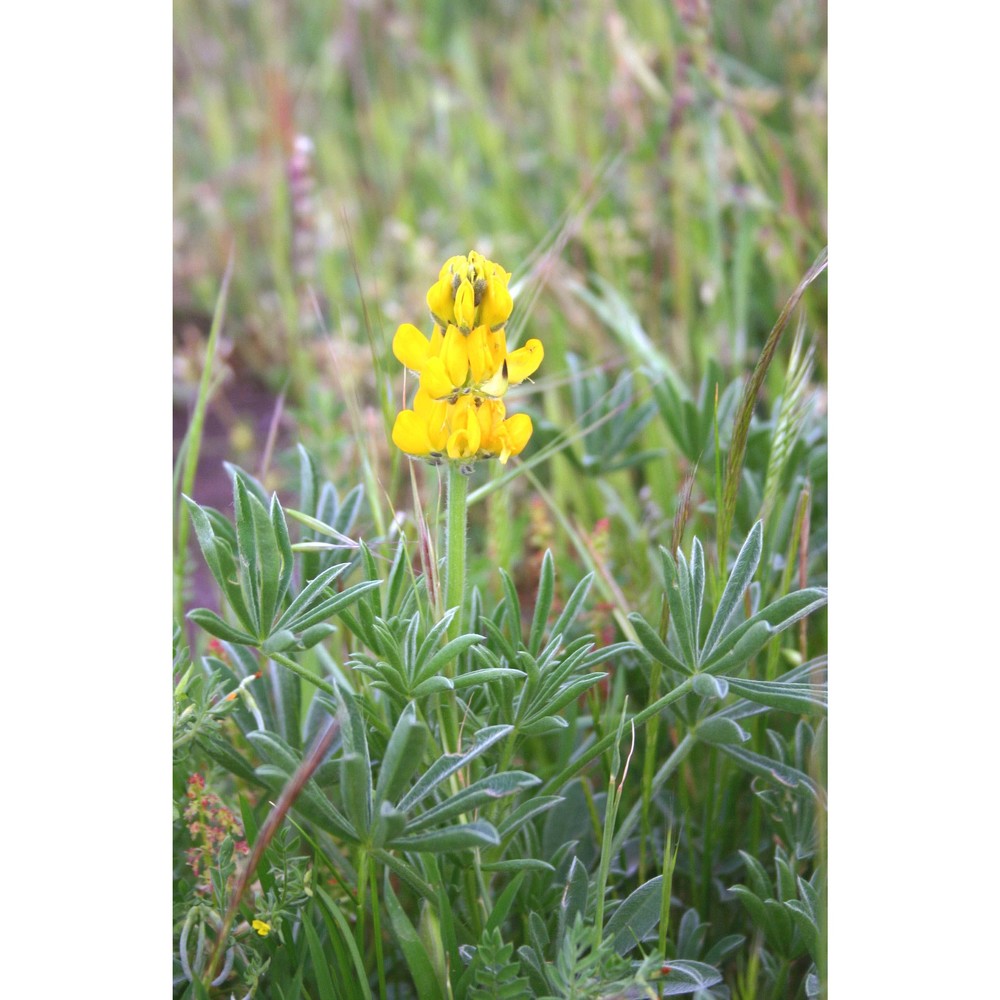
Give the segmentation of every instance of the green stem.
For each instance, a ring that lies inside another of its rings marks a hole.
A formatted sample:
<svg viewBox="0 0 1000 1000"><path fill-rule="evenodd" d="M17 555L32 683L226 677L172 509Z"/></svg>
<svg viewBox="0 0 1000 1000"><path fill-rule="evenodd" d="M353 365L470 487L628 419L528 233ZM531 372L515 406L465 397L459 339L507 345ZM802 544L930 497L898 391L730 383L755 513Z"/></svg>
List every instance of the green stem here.
<svg viewBox="0 0 1000 1000"><path fill-rule="evenodd" d="M651 792L655 793L676 770L693 748L696 740L692 733L687 733L674 749L654 777L651 786ZM620 851L625 841L640 820L641 802L637 802L622 821L612 843L612 854Z"/></svg>
<svg viewBox="0 0 1000 1000"><path fill-rule="evenodd" d="M378 887L375 856L369 855L369 866L371 890L372 920L378 978L380 1000L386 1000L387 992L380 921Z"/></svg>
<svg viewBox="0 0 1000 1000"><path fill-rule="evenodd" d="M445 545L446 555L444 588L446 609L455 608L459 609L449 629L449 638L453 639L465 633L466 553L468 478L461 470L461 463L450 461L448 465ZM458 713L454 690L445 693L439 703L439 718L447 751L454 752L458 750ZM455 662L445 665L445 675L452 678L457 671Z"/></svg>
<svg viewBox="0 0 1000 1000"><path fill-rule="evenodd" d="M465 633L466 555L468 478L462 471L462 464L451 460L448 464L447 497L447 524L445 586L446 608L458 607L459 611L454 620L450 630L452 639Z"/></svg>
<svg viewBox="0 0 1000 1000"><path fill-rule="evenodd" d="M652 782L657 754L658 717L654 717L648 726L642 773L642 812L639 857L639 883L645 882L647 844L650 839L650 809L652 798ZM659 696L659 691L661 672L661 664L655 660L651 669L649 700L654 702Z"/></svg>
<svg viewBox="0 0 1000 1000"><path fill-rule="evenodd" d="M597 884L597 896L594 931L594 949L597 950L603 938L605 897L613 850L613 843L615 822L622 794L622 784L618 784L618 775L612 774L609 781L602 838L602 847Z"/></svg>

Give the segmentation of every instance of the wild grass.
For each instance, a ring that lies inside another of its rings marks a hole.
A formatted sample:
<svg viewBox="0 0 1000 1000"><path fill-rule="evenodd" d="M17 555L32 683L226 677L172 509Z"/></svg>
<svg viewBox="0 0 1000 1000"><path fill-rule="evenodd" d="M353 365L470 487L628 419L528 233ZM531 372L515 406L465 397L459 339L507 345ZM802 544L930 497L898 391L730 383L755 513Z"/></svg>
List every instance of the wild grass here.
<svg viewBox="0 0 1000 1000"><path fill-rule="evenodd" d="M708 996L752 999L825 995L826 426L825 421L825 28L822 9L797 2L739 3L215 4L175 3L175 276L178 524L175 575L175 996L295 997ZM447 470L408 460L388 438L403 397L403 374L389 347L399 322L428 328L423 295L445 259L474 248L514 271L510 348L538 336L546 348L540 371L506 397L536 428L526 451L506 466L480 462L468 485L463 610L445 584ZM208 460L210 439L229 462Z"/></svg>

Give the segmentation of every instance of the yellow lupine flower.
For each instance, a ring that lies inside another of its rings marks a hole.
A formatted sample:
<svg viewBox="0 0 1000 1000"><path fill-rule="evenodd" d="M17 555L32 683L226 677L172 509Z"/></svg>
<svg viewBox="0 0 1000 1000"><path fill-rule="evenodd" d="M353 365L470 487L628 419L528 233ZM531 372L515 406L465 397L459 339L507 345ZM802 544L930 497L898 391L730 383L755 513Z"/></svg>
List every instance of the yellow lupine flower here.
<svg viewBox="0 0 1000 1000"><path fill-rule="evenodd" d="M512 274L473 250L468 255L451 257L442 267L426 298L435 325L429 339L415 325L404 323L397 330L392 344L395 358L420 376L420 385L411 409L399 412L392 430L392 441L407 454L436 461L446 458L464 462L496 457L503 463L523 450L532 433L531 417L518 413L508 419L502 399L510 385L524 381L538 369L544 354L541 342L534 338L517 350L507 353L505 326L514 305L508 286Z"/></svg>
<svg viewBox="0 0 1000 1000"><path fill-rule="evenodd" d="M265 937L271 932L271 925L259 919L252 920L251 926L260 936Z"/></svg>

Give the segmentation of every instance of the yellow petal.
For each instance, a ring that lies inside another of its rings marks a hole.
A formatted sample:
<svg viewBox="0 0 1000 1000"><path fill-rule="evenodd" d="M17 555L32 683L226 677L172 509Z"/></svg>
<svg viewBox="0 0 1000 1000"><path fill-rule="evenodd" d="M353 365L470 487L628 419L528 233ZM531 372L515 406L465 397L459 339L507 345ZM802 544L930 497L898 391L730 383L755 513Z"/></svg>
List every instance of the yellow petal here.
<svg viewBox="0 0 1000 1000"><path fill-rule="evenodd" d="M435 323L430 340L429 357L436 357L440 356L444 337L444 330Z"/></svg>
<svg viewBox="0 0 1000 1000"><path fill-rule="evenodd" d="M501 280L500 275L507 273L496 268L488 278L487 287L480 304L479 322L493 328L503 327L510 315L513 307L513 300L506 286L506 282Z"/></svg>
<svg viewBox="0 0 1000 1000"><path fill-rule="evenodd" d="M456 390L446 371L443 359L439 357L431 357L426 363L421 373L421 390L425 390L431 399L443 399L448 397Z"/></svg>
<svg viewBox="0 0 1000 1000"><path fill-rule="evenodd" d="M437 324L445 326L454 320L454 307L452 286L450 278L442 278L429 289L426 298L427 304L432 316Z"/></svg>
<svg viewBox="0 0 1000 1000"><path fill-rule="evenodd" d="M450 458L454 459L473 458L479 450L481 438L481 429L474 409L466 407L463 426L453 431L447 442L447 452Z"/></svg>
<svg viewBox="0 0 1000 1000"><path fill-rule="evenodd" d="M521 348L509 354L507 358L509 380L511 384L517 384L523 381L535 372L543 360L544 350L541 342L537 339L531 339Z"/></svg>
<svg viewBox="0 0 1000 1000"><path fill-rule="evenodd" d="M401 450L408 454L419 457L428 455L432 449L425 424L412 410L405 410L398 413L392 431L392 441Z"/></svg>
<svg viewBox="0 0 1000 1000"><path fill-rule="evenodd" d="M475 302L475 291L472 283L467 279L463 279L455 294L454 305L454 313L455 321L462 330L467 333L475 326L476 307Z"/></svg>
<svg viewBox="0 0 1000 1000"><path fill-rule="evenodd" d="M450 287L452 277L455 273L464 275L469 263L467 258L461 254L448 259L442 267L439 273L439 280L447 280Z"/></svg>
<svg viewBox="0 0 1000 1000"><path fill-rule="evenodd" d="M478 326L468 335L468 357L472 383L475 387L490 378L495 374L502 363L505 353L502 342L497 342L496 334L489 330L488 326Z"/></svg>
<svg viewBox="0 0 1000 1000"><path fill-rule="evenodd" d="M504 421L499 430L497 436L501 443L499 458L501 464L505 464L511 456L520 454L523 450L531 436L533 429L530 417L526 414L518 413Z"/></svg>
<svg viewBox="0 0 1000 1000"><path fill-rule="evenodd" d="M416 394L413 403L413 410L426 430L431 452L444 452L449 433L449 429L447 425L448 405L445 401L434 399L423 385Z"/></svg>
<svg viewBox="0 0 1000 1000"><path fill-rule="evenodd" d="M413 325L407 323L399 326L393 339L392 347L394 355L403 365L414 371L420 372L429 357L430 343L420 330Z"/></svg>
<svg viewBox="0 0 1000 1000"><path fill-rule="evenodd" d="M469 367L469 360L467 338L456 326L452 325L448 329L443 341L441 357L446 372L453 386L460 389L465 384Z"/></svg>

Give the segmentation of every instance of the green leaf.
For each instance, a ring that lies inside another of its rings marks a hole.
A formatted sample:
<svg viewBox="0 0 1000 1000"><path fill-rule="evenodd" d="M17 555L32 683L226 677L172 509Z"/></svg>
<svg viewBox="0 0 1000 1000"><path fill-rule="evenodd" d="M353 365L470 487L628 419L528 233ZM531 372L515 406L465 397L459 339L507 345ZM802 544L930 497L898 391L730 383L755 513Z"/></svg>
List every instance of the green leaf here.
<svg viewBox="0 0 1000 1000"><path fill-rule="evenodd" d="M284 741L277 734L265 731L256 731L247 735L247 739L272 766L263 765L256 770L256 780L268 779L280 789L290 780L300 762L300 756ZM299 794L294 806L305 818L326 830L351 841L358 841L358 835L350 822L325 796L314 779L310 779Z"/></svg>
<svg viewBox="0 0 1000 1000"><path fill-rule="evenodd" d="M215 613L208 609L202 608L190 611L186 617L197 624L211 635L229 642L253 646L257 645L257 640L252 636L228 624Z"/></svg>
<svg viewBox="0 0 1000 1000"><path fill-rule="evenodd" d="M514 877L496 900L488 918L485 928L487 932L499 929L506 919L515 898L525 879L524 868ZM551 866L546 866L551 870Z"/></svg>
<svg viewBox="0 0 1000 1000"><path fill-rule="evenodd" d="M558 712L571 702L575 701L582 693L609 675L604 672L592 672L577 678L560 687L556 693L540 692L535 701L536 706L529 717L527 725L531 725L540 718L539 712L553 713ZM521 726L522 732L527 732L526 726ZM564 724L559 728L565 728Z"/></svg>
<svg viewBox="0 0 1000 1000"><path fill-rule="evenodd" d="M554 590L554 563L551 551L547 549L542 561L535 607L527 645L527 649L533 656L537 656L540 648L553 598Z"/></svg>
<svg viewBox="0 0 1000 1000"><path fill-rule="evenodd" d="M738 884L730 887L729 891L738 898L750 915L752 925L756 928L765 929L769 926L769 918L762 899L747 887Z"/></svg>
<svg viewBox="0 0 1000 1000"><path fill-rule="evenodd" d="M585 918L589 891L589 878L586 867L575 855L570 865L566 883L560 901L558 924L556 940L561 942L567 928L572 927L578 915Z"/></svg>
<svg viewBox="0 0 1000 1000"><path fill-rule="evenodd" d="M683 669L688 673L694 672L698 666L697 645L692 629L691 608L689 575L687 565L682 553L678 551L676 559L665 549L661 547L661 553L665 579L666 596L670 610L671 620L686 665Z"/></svg>
<svg viewBox="0 0 1000 1000"><path fill-rule="evenodd" d="M315 785L307 786L295 801L293 808L302 817L314 825L351 843L357 843L360 839L347 818L320 793ZM290 780L290 774L282 766L271 764L263 764L256 769L255 780L279 794Z"/></svg>
<svg viewBox="0 0 1000 1000"><path fill-rule="evenodd" d="M741 849L739 852L747 869L747 874L753 891L761 901L773 895L773 887L762 864L752 855Z"/></svg>
<svg viewBox="0 0 1000 1000"><path fill-rule="evenodd" d="M290 603L288 607L273 627L277 630L287 628L297 630L301 628L298 620L304 612L322 596L324 590L348 569L351 564L345 563L338 563L322 571L311 580Z"/></svg>
<svg viewBox="0 0 1000 1000"><path fill-rule="evenodd" d="M294 623L294 627L299 630L304 630L327 619L344 608L354 603L365 593L372 589L380 586L380 580L361 582L324 601L307 613L299 616Z"/></svg>
<svg viewBox="0 0 1000 1000"><path fill-rule="evenodd" d="M480 866L483 871L507 873L514 872L541 872L554 873L555 869L553 865L539 859L531 858L524 858L520 859L511 859L492 862L483 862Z"/></svg>
<svg viewBox="0 0 1000 1000"><path fill-rule="evenodd" d="M371 766L364 722L357 699L352 693L344 691L337 712L337 718L340 724L344 752L341 758L341 793L344 799L344 808L354 827L362 837L371 826L373 814L373 793L371 781Z"/></svg>
<svg viewBox="0 0 1000 1000"><path fill-rule="evenodd" d="M286 629L282 629L271 633L264 642L260 644L261 651L265 653L285 652L296 647L299 641L297 636L290 630Z"/></svg>
<svg viewBox="0 0 1000 1000"><path fill-rule="evenodd" d="M229 742L212 729L203 729L197 734L196 741L197 745L214 761L233 774L256 785L262 784L253 767Z"/></svg>
<svg viewBox="0 0 1000 1000"><path fill-rule="evenodd" d="M692 605L691 610L695 646L699 644L702 605L704 601L705 579L706 572L703 548L699 540L696 536L692 541L690 569L691 579L691 591Z"/></svg>
<svg viewBox="0 0 1000 1000"><path fill-rule="evenodd" d="M722 975L713 967L704 963L688 960L673 960L669 960L670 973L656 982L661 997L679 995L706 990L722 981Z"/></svg>
<svg viewBox="0 0 1000 1000"><path fill-rule="evenodd" d="M620 955L624 955L644 939L658 924L660 917L663 887L663 875L658 875L640 886L628 896L609 918L604 929L605 937L613 938L613 947Z"/></svg>
<svg viewBox="0 0 1000 1000"><path fill-rule="evenodd" d="M806 906L800 900L786 900L784 905L790 912L794 923L804 938L807 949L815 961L819 948L819 932L816 922Z"/></svg>
<svg viewBox="0 0 1000 1000"><path fill-rule="evenodd" d="M384 801L395 802L420 765L428 738L427 726L416 718L415 706L411 703L401 713L387 745L380 769L374 795L375 806L379 808Z"/></svg>
<svg viewBox="0 0 1000 1000"><path fill-rule="evenodd" d="M261 501L251 497L248 493L242 477L234 476L234 501L238 564L237 569L241 590L247 602L247 608L253 625L252 632L260 638L267 634L269 622L264 624L261 615L259 581L259 566L256 547L257 539L254 512L251 506L251 499L264 513Z"/></svg>
<svg viewBox="0 0 1000 1000"><path fill-rule="evenodd" d="M474 634L464 634L448 642L430 658L426 664L417 672L417 680L421 681L427 678L442 673L448 664L459 657L470 647L485 640L485 636Z"/></svg>
<svg viewBox="0 0 1000 1000"><path fill-rule="evenodd" d="M682 661L671 652L659 636L638 612L633 612L628 615L629 621L633 626L642 645L652 658L663 665L684 673L692 673L692 667Z"/></svg>
<svg viewBox="0 0 1000 1000"><path fill-rule="evenodd" d="M535 737L547 735L564 730L568 727L568 722L563 717L550 715L541 717L518 726L519 733L525 736Z"/></svg>
<svg viewBox="0 0 1000 1000"><path fill-rule="evenodd" d="M707 659L726 630L727 626L738 607L741 597L753 578L760 560L763 543L763 521L757 521L748 535L739 553L721 597L702 650L702 661Z"/></svg>
<svg viewBox="0 0 1000 1000"><path fill-rule="evenodd" d="M372 996L365 967L350 927L340 908L321 886L313 886L313 892L325 910L336 924L343 942L350 956L354 971L354 980L351 987L361 991L361 1000L372 1000Z"/></svg>
<svg viewBox="0 0 1000 1000"><path fill-rule="evenodd" d="M827 708L827 689L825 684L773 682L730 678L728 683L731 690L742 698L771 707L798 714L824 712Z"/></svg>
<svg viewBox="0 0 1000 1000"><path fill-rule="evenodd" d="M424 667L430 658L435 655L435 650L440 637L446 632L457 613L459 608L453 608L445 611L440 620L433 625L420 645L414 660L414 674L420 676L424 674Z"/></svg>
<svg viewBox="0 0 1000 1000"><path fill-rule="evenodd" d="M409 822L407 829L414 832L444 821L462 813L469 813L483 805L514 794L524 789L540 784L542 780L524 771L510 771L487 776L471 784Z"/></svg>
<svg viewBox="0 0 1000 1000"><path fill-rule="evenodd" d="M339 1000L331 974L329 963L316 931L310 919L304 919L301 923L308 945L320 1000Z"/></svg>
<svg viewBox="0 0 1000 1000"><path fill-rule="evenodd" d="M414 698L423 698L429 695L443 691L454 689L455 685L452 680L442 675L430 677L413 688L411 693Z"/></svg>
<svg viewBox="0 0 1000 1000"><path fill-rule="evenodd" d="M702 670L716 672L731 670L742 660L746 661L772 637L827 603L827 591L822 588L807 588L779 598L727 633L716 645L712 653L703 657ZM753 639L747 636L753 629Z"/></svg>
<svg viewBox="0 0 1000 1000"><path fill-rule="evenodd" d="M506 600L505 612L511 633L515 640L519 640L521 636L521 611L515 583L508 573L503 568L499 569Z"/></svg>
<svg viewBox="0 0 1000 1000"><path fill-rule="evenodd" d="M460 850L496 846L500 843L499 835L493 825L483 820L475 820L469 823L457 825L397 839L392 846L397 849L420 852L443 853Z"/></svg>
<svg viewBox="0 0 1000 1000"><path fill-rule="evenodd" d="M578 583L552 627L551 635L567 635L581 606L588 594L594 578L594 573L590 572Z"/></svg>
<svg viewBox="0 0 1000 1000"><path fill-rule="evenodd" d="M730 681L725 678L700 673L693 676L693 691L701 697L716 699L724 699L727 695L730 688Z"/></svg>
<svg viewBox="0 0 1000 1000"><path fill-rule="evenodd" d="M277 594L275 609L279 608L288 590L291 580L293 569L293 553L287 527L282 508L275 493L271 499L271 503L269 512L272 532L277 548L279 563L277 578ZM274 619L273 612L269 621Z"/></svg>
<svg viewBox="0 0 1000 1000"><path fill-rule="evenodd" d="M820 798L820 792L817 786L809 776L795 768L741 748L720 744L720 749L751 773L780 784L791 789L808 791L816 798Z"/></svg>
<svg viewBox="0 0 1000 1000"><path fill-rule="evenodd" d="M501 836L505 839L535 816L548 810L557 803L563 801L563 797L558 795L540 796L535 795L518 806L500 823L498 830Z"/></svg>
<svg viewBox="0 0 1000 1000"><path fill-rule="evenodd" d="M393 934L403 954L412 977L418 1000L445 1000L441 987L423 944L406 915L392 887L387 869L384 876L383 894Z"/></svg>
<svg viewBox="0 0 1000 1000"><path fill-rule="evenodd" d="M330 635L337 631L336 626L328 623L320 623L309 628L303 631L300 638L302 649L311 649Z"/></svg>
<svg viewBox="0 0 1000 1000"><path fill-rule="evenodd" d="M723 716L716 716L699 723L694 732L697 738L705 742L716 745L745 743L752 735L731 719Z"/></svg>
<svg viewBox="0 0 1000 1000"><path fill-rule="evenodd" d="M463 689L467 687L490 683L505 678L522 678L526 676L524 671L511 668L494 667L475 670L455 677L453 683L454 689Z"/></svg>
<svg viewBox="0 0 1000 1000"><path fill-rule="evenodd" d="M485 727L477 733L472 747L462 753L453 753L442 755L421 777L398 804L398 808L405 813L433 791L441 782L479 756L505 736L510 733L513 727L509 725Z"/></svg>
<svg viewBox="0 0 1000 1000"><path fill-rule="evenodd" d="M398 602L407 577L408 563L406 557L405 539L401 536L395 552L392 564L389 571L386 587L386 592L383 610L385 616L391 615Z"/></svg>
<svg viewBox="0 0 1000 1000"><path fill-rule="evenodd" d="M227 540L218 536L206 511L191 499L185 496L184 500L188 508L199 544L204 558L209 569L240 622L249 633L256 634L255 623L244 601L238 580L238 570L232 547Z"/></svg>
<svg viewBox="0 0 1000 1000"><path fill-rule="evenodd" d="M377 810L377 815L374 827L376 831L373 842L375 847L380 847L389 844L404 833L407 825L405 815L400 812L389 801L383 801Z"/></svg>

